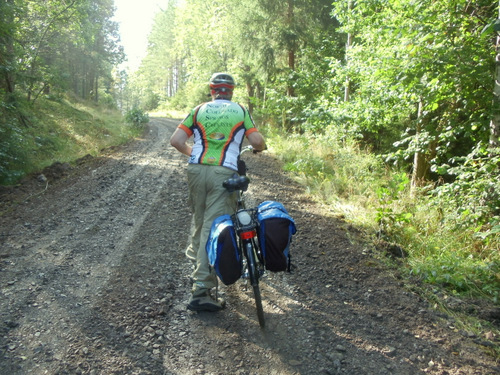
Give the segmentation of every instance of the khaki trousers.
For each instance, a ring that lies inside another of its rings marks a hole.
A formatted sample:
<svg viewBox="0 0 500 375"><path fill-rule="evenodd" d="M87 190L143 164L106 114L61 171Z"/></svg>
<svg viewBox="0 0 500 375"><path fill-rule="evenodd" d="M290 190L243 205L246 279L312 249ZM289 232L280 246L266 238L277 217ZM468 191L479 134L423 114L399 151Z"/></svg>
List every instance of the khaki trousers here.
<svg viewBox="0 0 500 375"><path fill-rule="evenodd" d="M206 244L212 223L216 218L222 215L234 213L237 197L235 193L229 193L222 185L225 180L233 176L236 172L225 167L204 165L200 164L189 164L187 169L189 192L189 198L188 203L193 213L193 217L191 229L191 242L186 251L187 257L192 261L195 268L192 274L193 282L193 290L200 289L209 289L217 286L217 278L215 273L209 265L206 249Z"/></svg>

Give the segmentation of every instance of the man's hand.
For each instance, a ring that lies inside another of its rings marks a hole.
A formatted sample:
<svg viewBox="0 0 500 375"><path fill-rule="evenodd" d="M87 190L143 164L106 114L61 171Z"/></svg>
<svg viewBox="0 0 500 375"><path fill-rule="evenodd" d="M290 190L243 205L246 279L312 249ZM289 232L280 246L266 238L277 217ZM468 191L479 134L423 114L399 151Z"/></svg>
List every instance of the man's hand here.
<svg viewBox="0 0 500 375"><path fill-rule="evenodd" d="M265 145L264 149L260 149L260 150L253 148L252 151L253 154L256 154L264 151L267 150L267 145Z"/></svg>
<svg viewBox="0 0 500 375"><path fill-rule="evenodd" d="M248 135L248 139L254 150L253 152L264 151L267 147L265 143L265 141L262 135L257 131L255 131Z"/></svg>

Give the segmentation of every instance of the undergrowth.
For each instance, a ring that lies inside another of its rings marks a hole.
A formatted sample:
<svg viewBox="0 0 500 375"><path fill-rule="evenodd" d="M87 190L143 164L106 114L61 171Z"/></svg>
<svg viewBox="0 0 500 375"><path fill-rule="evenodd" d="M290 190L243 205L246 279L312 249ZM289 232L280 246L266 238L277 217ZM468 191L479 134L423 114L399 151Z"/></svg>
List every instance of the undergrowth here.
<svg viewBox="0 0 500 375"><path fill-rule="evenodd" d="M359 148L356 142L325 136L308 134L284 136L269 130L267 137L272 152L281 158L285 166L317 199L338 215L371 235L374 242L382 240L400 246L406 256L399 267L402 272L429 285L441 288L451 295L486 299L498 305L500 296L500 236L496 232L487 237L479 235L477 227L456 224L462 219L455 211L445 206L446 202L437 199L426 191L410 191L410 177L403 171L390 169L375 155Z"/></svg>
<svg viewBox="0 0 500 375"><path fill-rule="evenodd" d="M141 129L136 126L126 123L119 111L97 106L91 103L60 98L41 98L31 106L21 100L13 98L10 103L4 100L0 109L0 184L5 185L13 184L26 175L39 170L56 162L71 162L87 154L98 155L101 150L109 146L121 144L140 133Z"/></svg>

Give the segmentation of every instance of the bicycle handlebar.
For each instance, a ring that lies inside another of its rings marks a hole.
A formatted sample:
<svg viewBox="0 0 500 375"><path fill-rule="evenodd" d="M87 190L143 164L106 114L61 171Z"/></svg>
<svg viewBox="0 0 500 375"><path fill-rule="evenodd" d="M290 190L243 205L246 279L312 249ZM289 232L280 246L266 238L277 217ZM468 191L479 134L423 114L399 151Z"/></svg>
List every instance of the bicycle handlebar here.
<svg viewBox="0 0 500 375"><path fill-rule="evenodd" d="M243 147L240 152L240 156L241 155L246 152L248 151L252 151L252 152L254 151L253 146L249 145L244 147Z"/></svg>
<svg viewBox="0 0 500 375"><path fill-rule="evenodd" d="M240 154L241 155L246 152L249 151L253 151L251 152L255 154L257 153L265 151L263 150L257 150L251 145L249 145L242 148Z"/></svg>

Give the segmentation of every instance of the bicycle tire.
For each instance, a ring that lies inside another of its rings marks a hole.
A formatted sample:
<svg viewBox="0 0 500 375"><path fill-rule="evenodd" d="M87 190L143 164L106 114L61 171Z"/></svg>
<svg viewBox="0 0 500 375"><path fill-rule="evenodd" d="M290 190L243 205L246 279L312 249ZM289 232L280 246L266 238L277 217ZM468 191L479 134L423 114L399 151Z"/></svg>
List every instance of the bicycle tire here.
<svg viewBox="0 0 500 375"><path fill-rule="evenodd" d="M261 297L260 290L259 286L257 285L253 286L253 290L255 299L257 315L259 323L259 325L262 329L265 328L265 319L264 314Z"/></svg>
<svg viewBox="0 0 500 375"><path fill-rule="evenodd" d="M259 272L257 267L257 263L255 258L255 254L253 246L251 242L247 242L246 245L246 251L248 263L249 276L250 280L253 290L259 324L261 328L265 328L265 320L260 290L259 285Z"/></svg>

